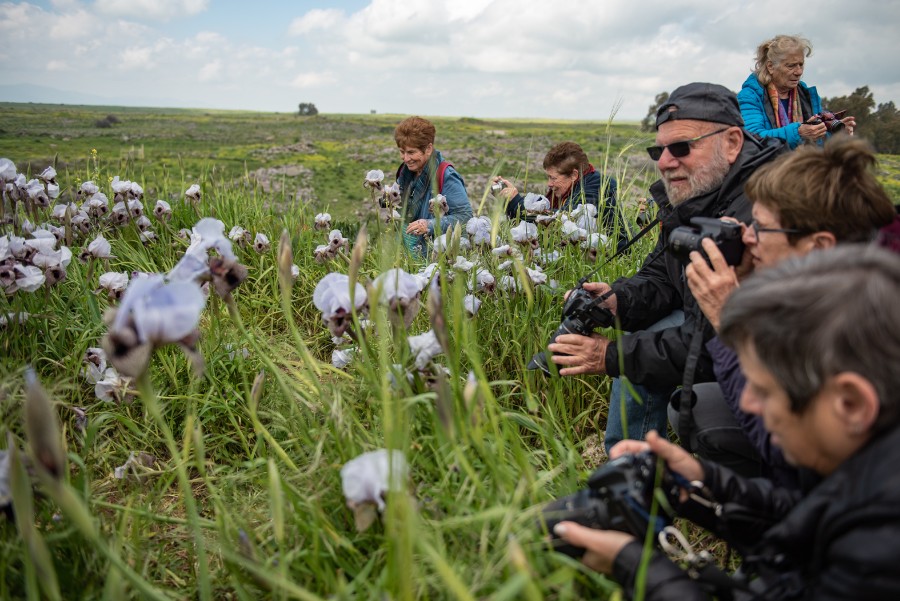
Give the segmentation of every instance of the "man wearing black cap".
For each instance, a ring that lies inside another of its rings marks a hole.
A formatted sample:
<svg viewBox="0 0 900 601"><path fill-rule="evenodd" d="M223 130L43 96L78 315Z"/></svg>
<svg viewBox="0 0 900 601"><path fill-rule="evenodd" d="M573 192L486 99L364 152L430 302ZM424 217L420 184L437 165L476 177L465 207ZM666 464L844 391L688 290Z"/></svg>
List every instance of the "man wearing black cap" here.
<svg viewBox="0 0 900 601"><path fill-rule="evenodd" d="M607 449L623 438L642 438L651 428L665 433L667 423L666 408L671 390L682 384L693 333L700 330L704 341L714 336L713 329L697 306L684 279L684 264L665 250L673 228L690 224L691 217L731 217L746 223L750 220L750 206L743 192L743 183L757 168L784 151L784 144L771 138L762 140L742 130L743 121L735 94L719 84L693 83L677 88L657 112L656 146L648 147L648 154L656 163L661 176L649 189L659 208L661 230L657 245L634 276L617 280L610 286L602 282L586 284L584 288L595 294L615 292L605 303L619 317L623 329L630 332L614 343L597 333L588 337L575 334L560 335L550 348L561 375L598 374L625 376L638 387L644 401L640 404L624 392L617 378L613 383L605 442ZM692 382L714 381L711 359L702 345L697 345ZM683 309L685 322L672 327L647 329Z"/></svg>

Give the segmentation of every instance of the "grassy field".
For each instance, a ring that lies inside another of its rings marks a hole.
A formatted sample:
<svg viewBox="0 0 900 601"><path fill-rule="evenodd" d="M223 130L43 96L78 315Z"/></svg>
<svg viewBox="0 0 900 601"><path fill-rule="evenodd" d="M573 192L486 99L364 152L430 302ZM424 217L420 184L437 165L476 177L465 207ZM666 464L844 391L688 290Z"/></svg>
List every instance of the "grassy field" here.
<svg viewBox="0 0 900 601"><path fill-rule="evenodd" d="M614 595L615 585L564 556L549 551L535 522L543 502L577 490L602 456L597 435L606 425L608 382L605 378L546 378L524 367L558 324L563 291L604 260L589 258L577 245L562 245L559 227L539 231L540 248L560 251L560 259L542 265L549 282L534 286L524 270L537 264L526 250L507 273L487 247L438 255L441 287L423 293L421 310L408 329L392 328L387 309L370 300L370 329L357 341L341 340L339 348L357 348L347 368L331 366L334 343L312 299L315 285L329 272L352 274L364 285L394 266L414 274L426 264L400 250L397 228L377 221L362 182L367 169L383 169L389 184L399 159L391 136L398 115L325 115L309 118L280 114L0 104L0 153L30 177L55 164L62 198L69 201L83 181L92 180L112 199L113 176L141 184L147 214L159 198L172 204L171 221L150 220L157 239L145 245L134 219L117 228L107 218L92 223L89 233L66 241L74 256L61 283L0 296L0 316L29 314L23 324L11 318L0 330L0 447L42 459L49 440L64 440L65 466L57 480L36 465L10 472L16 519L0 522L0 599L161 599L571 599ZM97 287L106 271L166 273L180 262L190 243L177 234L207 216L269 237L270 249L235 245L235 256L248 273L231 298L212 292L199 318L199 344L206 368L200 377L173 344L154 351L147 372L117 401L101 401L83 375L85 353L109 331L102 315L118 303ZM580 142L597 167L618 176L629 221L653 171L641 148L652 139L632 124L437 119L438 146L463 174L478 213L493 218L498 241L510 242L509 223L498 220L501 209L485 192L489 175L498 172L540 192L544 182L539 160L552 144L567 138ZM358 532L342 491L340 467L360 453L380 448L399 449L409 464L409 477L370 528ZM482 309L472 318L462 308L468 275L452 267L459 255L518 282L520 292L479 293ZM351 244L364 223L368 235L365 251L320 264L312 253L328 234L314 229L313 215L327 209ZM60 430L41 418L43 438L23 426L26 365L32 365L52 401ZM431 331L440 334L442 353L417 372L407 338ZM634 272L653 240L642 240L635 252L601 268L596 279L608 281ZM112 257L82 263L76 258L99 233L109 239ZM884 157L884 176L896 192L898 158ZM190 185L201 185L202 199L195 204L182 201ZM49 207L26 214L36 225L50 219ZM133 453L136 459L121 479L114 475ZM96 127L109 114L119 120L110 127Z"/></svg>
<svg viewBox="0 0 900 601"><path fill-rule="evenodd" d="M392 135L394 126L402 117L394 115L325 115L303 118L288 114L185 110L146 110L130 108L0 104L0 155L17 161L20 171L38 172L55 161L58 170L83 179L91 167L91 149L96 149L107 168L125 178L145 183L148 198L161 188L189 182L228 184L255 181L284 202L300 201L320 209L327 208L337 219L355 218L361 210L360 203L368 197L361 186L366 170L381 169L391 177L400 163ZM438 132L436 145L464 176L471 197L481 199L487 178L496 168L523 183L527 177L536 191L541 191L545 182L541 168L542 155L554 144L567 138L582 144L595 166L615 163L623 151L635 158L622 165L633 171L646 171L651 165L633 148L645 146L653 137L640 131L636 124L605 124L584 122L502 121L434 118ZM120 121L104 129L94 125L111 114Z"/></svg>

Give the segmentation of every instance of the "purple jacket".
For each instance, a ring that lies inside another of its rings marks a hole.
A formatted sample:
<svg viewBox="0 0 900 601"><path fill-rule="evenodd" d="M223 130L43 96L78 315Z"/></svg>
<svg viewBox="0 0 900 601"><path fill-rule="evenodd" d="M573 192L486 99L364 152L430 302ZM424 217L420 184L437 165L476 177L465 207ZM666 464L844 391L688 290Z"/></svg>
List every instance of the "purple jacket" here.
<svg viewBox="0 0 900 601"><path fill-rule="evenodd" d="M770 435L766 430L761 417L747 413L740 409L740 399L747 379L742 372L736 352L722 342L716 335L705 344L712 358L714 373L723 393L724 398L742 430L759 454L770 479L779 485L797 488L800 482L797 469L788 464L780 448L771 444Z"/></svg>

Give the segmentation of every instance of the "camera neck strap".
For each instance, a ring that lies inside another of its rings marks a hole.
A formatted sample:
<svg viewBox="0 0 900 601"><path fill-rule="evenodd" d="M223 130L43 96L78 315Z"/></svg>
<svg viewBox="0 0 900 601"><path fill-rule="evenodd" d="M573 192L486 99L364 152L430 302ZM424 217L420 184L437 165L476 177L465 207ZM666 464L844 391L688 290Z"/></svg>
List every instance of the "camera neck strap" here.
<svg viewBox="0 0 900 601"><path fill-rule="evenodd" d="M658 216L652 220L616 252L608 258L600 265L588 273L579 280L577 287L582 287L584 283L590 281L590 278L612 261L626 252L639 240L655 227L660 222Z"/></svg>

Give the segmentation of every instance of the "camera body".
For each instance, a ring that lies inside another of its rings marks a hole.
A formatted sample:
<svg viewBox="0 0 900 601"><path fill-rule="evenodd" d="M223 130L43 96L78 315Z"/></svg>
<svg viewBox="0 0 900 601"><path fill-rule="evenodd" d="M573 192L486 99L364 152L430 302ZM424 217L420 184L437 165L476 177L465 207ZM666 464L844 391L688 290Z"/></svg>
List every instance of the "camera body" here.
<svg viewBox="0 0 900 601"><path fill-rule="evenodd" d="M703 238L711 238L725 258L728 265L736 266L741 262L744 249L744 245L742 241L742 230L740 224L723 221L719 219L703 217L695 217L690 220L694 227L686 226L680 226L672 230L669 236L667 250L674 256L686 263L690 260L689 256L691 251L698 251L705 257L701 244Z"/></svg>
<svg viewBox="0 0 900 601"><path fill-rule="evenodd" d="M496 181L492 183L491 187L491 191L494 193L498 192L507 187L505 183L501 181Z"/></svg>
<svg viewBox="0 0 900 601"><path fill-rule="evenodd" d="M551 337L548 344L554 343L559 335L572 333L587 336L599 327L611 327L615 322L615 317L611 311L601 305L612 292L596 297L579 285L570 294L563 307L560 325ZM542 351L534 355L527 368L531 370L540 368L547 375L551 374L547 361L546 354Z"/></svg>
<svg viewBox="0 0 900 601"><path fill-rule="evenodd" d="M622 531L642 539L651 526L657 533L670 524L672 517L664 512L663 504L651 525L651 510L657 466L657 456L647 451L637 454L623 455L599 468L590 476L587 488L552 502L542 509L542 519L552 538L553 549L574 558L580 558L586 552L583 548L567 544L553 534L553 527L561 521L572 521L590 528ZM667 467L663 467L661 487L670 505L678 499L679 487L673 474Z"/></svg>
<svg viewBox="0 0 900 601"><path fill-rule="evenodd" d="M816 125L824 123L828 132L833 134L844 129L846 125L840 121L848 111L844 110L840 111L834 113L823 109L820 113L812 116L806 121L807 124Z"/></svg>

